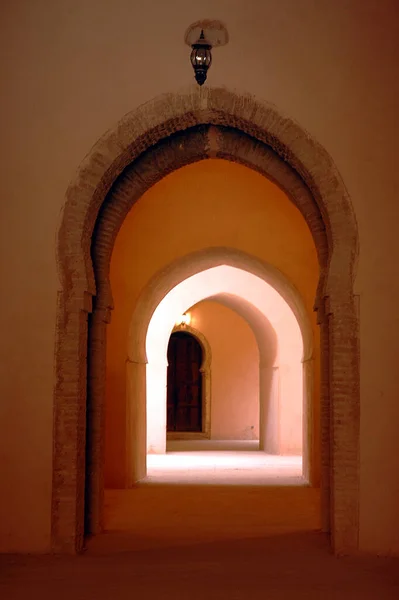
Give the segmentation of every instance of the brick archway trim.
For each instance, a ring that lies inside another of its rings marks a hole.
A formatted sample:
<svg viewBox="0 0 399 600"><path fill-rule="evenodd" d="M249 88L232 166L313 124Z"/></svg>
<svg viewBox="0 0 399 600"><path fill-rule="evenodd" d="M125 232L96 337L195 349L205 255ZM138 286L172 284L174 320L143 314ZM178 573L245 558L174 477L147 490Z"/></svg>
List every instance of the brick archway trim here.
<svg viewBox="0 0 399 600"><path fill-rule="evenodd" d="M57 313L53 472L52 541L54 551L75 552L83 547L85 508L85 467L89 472L87 496L96 488L99 503L102 486L100 469L92 468L101 460L102 422L101 400L104 390L105 333L112 303L108 277L109 263L114 241L125 216L136 199L166 174L186 164L211 157L225 158L247 165L278 183L301 211L311 230L319 256L320 280L315 305L321 326L322 362L322 472L324 504L332 503L326 514L330 515L333 545L336 553L352 553L358 547L359 403L358 319L353 288L358 249L357 227L351 203L341 178L329 154L292 120L279 114L273 106L259 102L248 96L240 96L223 89L193 89L185 93L164 95L126 115L114 129L103 136L87 156L67 191L58 238L57 261L60 279ZM97 531L101 526L101 516L94 511L89 514L90 530ZM325 519L324 529L330 528L329 519ZM95 396L97 405L90 403Z"/></svg>

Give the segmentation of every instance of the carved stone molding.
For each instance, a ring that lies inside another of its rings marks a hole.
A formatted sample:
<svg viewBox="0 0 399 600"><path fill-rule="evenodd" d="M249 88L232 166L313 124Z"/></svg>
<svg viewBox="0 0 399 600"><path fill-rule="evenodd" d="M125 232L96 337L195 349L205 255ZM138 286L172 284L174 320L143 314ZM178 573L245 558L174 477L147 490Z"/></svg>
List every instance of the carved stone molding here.
<svg viewBox="0 0 399 600"><path fill-rule="evenodd" d="M109 262L115 238L130 207L146 190L168 173L187 164L213 156L238 162L256 170L277 183L301 211L313 236L319 257L320 279L314 309L325 312L322 329L322 454L325 490L328 498L333 546L337 553L354 553L358 546L359 460L359 369L358 314L353 288L358 249L357 227L351 203L341 178L330 156L316 141L293 120L280 114L274 106L218 88L192 86L186 93L164 95L131 112L101 138L85 158L67 192L58 239L57 262L60 280L57 309L55 363L52 528L54 551L78 552L83 546L85 513L93 531L101 529L100 505L102 494L102 479L96 472L103 460L104 374L107 315L113 304L109 281ZM85 509L85 471L88 465L91 469Z"/></svg>

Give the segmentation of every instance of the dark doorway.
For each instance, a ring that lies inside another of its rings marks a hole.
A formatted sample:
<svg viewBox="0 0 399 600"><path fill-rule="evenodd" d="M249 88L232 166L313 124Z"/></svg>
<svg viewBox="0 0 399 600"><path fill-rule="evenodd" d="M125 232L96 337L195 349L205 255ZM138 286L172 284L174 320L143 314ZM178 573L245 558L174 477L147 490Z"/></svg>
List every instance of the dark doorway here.
<svg viewBox="0 0 399 600"><path fill-rule="evenodd" d="M175 332L170 336L167 355L168 360L167 383L167 432L202 432L202 377L201 368L203 356L201 346L194 336L185 332Z"/></svg>

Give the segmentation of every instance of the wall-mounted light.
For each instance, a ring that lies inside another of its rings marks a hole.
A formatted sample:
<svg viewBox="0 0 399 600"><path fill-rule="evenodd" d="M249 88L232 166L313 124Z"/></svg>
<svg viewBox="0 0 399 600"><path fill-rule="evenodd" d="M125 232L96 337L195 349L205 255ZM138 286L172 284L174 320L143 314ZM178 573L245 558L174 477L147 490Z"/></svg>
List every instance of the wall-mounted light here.
<svg viewBox="0 0 399 600"><path fill-rule="evenodd" d="M204 32L202 29L201 34L197 41L193 44L190 58L195 74L195 78L198 84L202 86L207 77L207 72L212 62L212 56L211 52L212 46L209 41L205 39Z"/></svg>
<svg viewBox="0 0 399 600"><path fill-rule="evenodd" d="M212 63L212 54L211 52L213 48L227 44L229 38L227 30L222 22L214 20L202 20L191 25L186 32L185 37L185 43L191 47L190 60L195 73L195 79L201 87L207 79L208 70Z"/></svg>
<svg viewBox="0 0 399 600"><path fill-rule="evenodd" d="M191 317L190 313L183 313L176 322L176 325L179 326L185 326L189 325L191 321Z"/></svg>

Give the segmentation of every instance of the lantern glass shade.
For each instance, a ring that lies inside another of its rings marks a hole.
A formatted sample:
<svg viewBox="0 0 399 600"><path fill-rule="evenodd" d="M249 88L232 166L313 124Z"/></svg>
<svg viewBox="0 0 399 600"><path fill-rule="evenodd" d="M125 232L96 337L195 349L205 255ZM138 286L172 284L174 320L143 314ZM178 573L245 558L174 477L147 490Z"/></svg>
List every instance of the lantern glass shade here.
<svg viewBox="0 0 399 600"><path fill-rule="evenodd" d="M209 46L202 46L196 44L193 47L191 54L191 63L195 70L196 67L203 68L209 68L211 64L212 60L211 51Z"/></svg>
<svg viewBox="0 0 399 600"><path fill-rule="evenodd" d="M201 30L201 34L197 42L192 45L192 49L190 57L190 60L195 72L195 78L198 84L201 85L206 81L207 76L207 72L212 62L211 45L205 38L203 29Z"/></svg>

